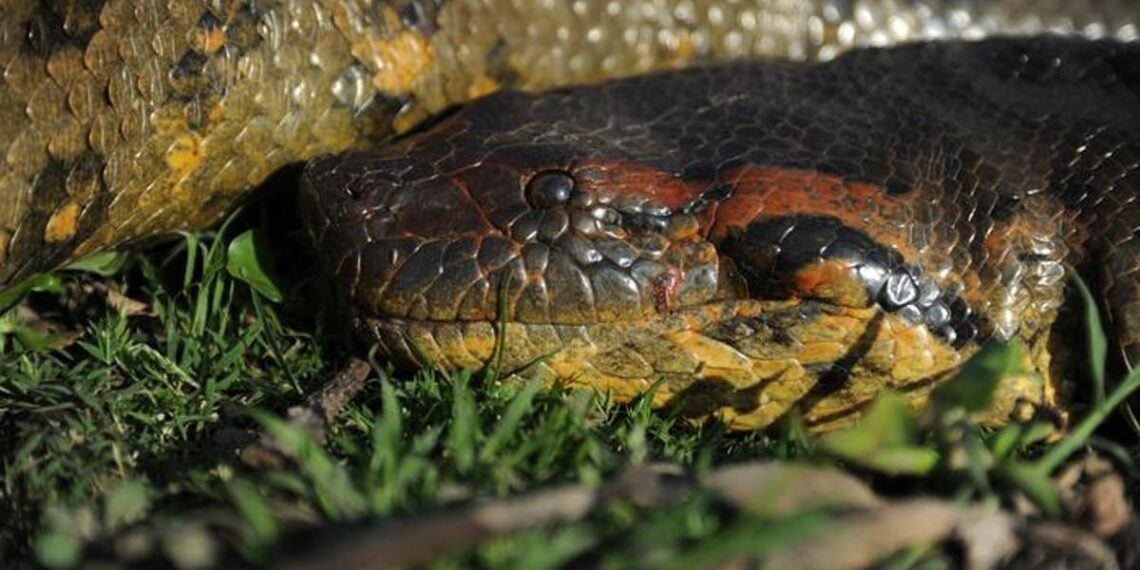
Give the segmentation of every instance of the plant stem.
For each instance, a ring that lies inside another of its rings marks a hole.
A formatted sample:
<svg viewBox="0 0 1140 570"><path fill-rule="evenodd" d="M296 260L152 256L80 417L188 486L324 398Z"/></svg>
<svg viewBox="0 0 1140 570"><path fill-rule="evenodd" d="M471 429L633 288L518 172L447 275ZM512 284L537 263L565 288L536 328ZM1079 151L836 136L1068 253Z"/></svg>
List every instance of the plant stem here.
<svg viewBox="0 0 1140 570"><path fill-rule="evenodd" d="M1052 472L1079 448L1084 445L1094 432L1108 417L1115 409L1140 387L1140 369L1132 371L1126 379L1118 385L1106 399L1092 410L1073 430L1068 436L1063 439L1036 462L1035 467L1047 474Z"/></svg>

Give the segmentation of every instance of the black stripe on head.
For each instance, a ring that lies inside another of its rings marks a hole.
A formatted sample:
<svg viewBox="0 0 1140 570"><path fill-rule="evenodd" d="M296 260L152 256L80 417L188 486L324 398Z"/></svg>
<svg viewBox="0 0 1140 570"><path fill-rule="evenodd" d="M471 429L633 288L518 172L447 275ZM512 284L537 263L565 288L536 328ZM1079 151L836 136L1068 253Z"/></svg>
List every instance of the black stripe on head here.
<svg viewBox="0 0 1140 570"><path fill-rule="evenodd" d="M956 293L945 290L916 264L908 263L896 249L879 243L866 233L848 226L836 218L823 216L793 215L760 219L723 240L719 247L722 254L731 259L745 279L752 297L770 299L804 296L795 279L797 272L831 261L841 261L848 269L842 278L852 280L865 291L867 304L873 303L914 323L923 324L955 346L959 346L977 336L980 319ZM825 298L820 300L844 303L849 301Z"/></svg>

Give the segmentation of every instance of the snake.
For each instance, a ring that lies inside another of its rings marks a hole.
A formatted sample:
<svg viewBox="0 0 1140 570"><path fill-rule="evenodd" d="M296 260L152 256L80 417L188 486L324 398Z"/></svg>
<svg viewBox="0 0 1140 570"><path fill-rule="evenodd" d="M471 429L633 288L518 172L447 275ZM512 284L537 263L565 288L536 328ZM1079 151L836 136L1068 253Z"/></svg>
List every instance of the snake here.
<svg viewBox="0 0 1140 570"><path fill-rule="evenodd" d="M1132 351L1136 317L1131 199L1130 46L1107 40L986 41L861 49L916 41L1058 31L1130 39L1140 18L1127 2L1052 3L1002 2L583 0L570 1L184 0L8 0L0 5L0 120L9 134L0 143L0 284L12 284L98 251L212 223L281 168L321 157L306 169L302 210L360 336L403 362L454 369L494 360L512 373L605 390L621 401L652 392L655 403L681 402L690 416L719 415L734 429L766 427L796 404L814 427L846 421L884 385L909 392L918 403L988 337L1023 338L1030 346L1035 374L1003 385L994 417L1056 407L1065 398L1054 361L1064 361L1056 327L1066 263L1093 269L1121 350Z"/></svg>
<svg viewBox="0 0 1140 570"><path fill-rule="evenodd" d="M1003 381L993 412L994 421L1056 411L1066 392L1049 358L1073 338L1055 325L1065 299L1067 267L1078 267L1099 286L1122 348L1134 351L1140 330L1140 208L1140 48L1129 43L1045 37L932 43L851 52L827 63L748 62L675 71L538 94L502 92L469 105L425 130L378 150L352 152L316 159L307 168L301 184L313 239L348 303L360 334L400 361L452 370L495 364L549 383L598 388L624 401L651 391L658 404L674 402L689 416L715 415L736 430L766 427L798 405L809 427L823 429L849 421L878 391L889 388L921 401L987 339L1021 339L1036 374Z"/></svg>

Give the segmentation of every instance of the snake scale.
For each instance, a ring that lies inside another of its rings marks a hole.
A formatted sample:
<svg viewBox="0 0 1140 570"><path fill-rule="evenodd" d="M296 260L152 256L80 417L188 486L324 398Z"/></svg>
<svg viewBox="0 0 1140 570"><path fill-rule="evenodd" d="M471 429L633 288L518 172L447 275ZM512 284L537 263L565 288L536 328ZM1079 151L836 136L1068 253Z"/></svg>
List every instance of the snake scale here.
<svg viewBox="0 0 1140 570"><path fill-rule="evenodd" d="M1132 38L1140 13L1127 2L728 1L650 0L635 1L109 0L4 0L0 7L0 236L0 283L11 283L94 251L212 222L246 191L285 165L350 148L381 150L317 161L306 174L314 231L350 299L362 334L403 360L453 367L481 364L501 344L508 368L632 397L657 380L660 404L680 394L693 416L716 412L735 428L762 427L799 402L814 426L842 422L885 383L921 397L988 336L1025 337L1043 378L1009 382L995 414L1023 413L1024 403L1049 409L1061 397L1049 371L1063 262L1098 264L1120 346L1131 351L1137 319L1132 169L1135 120L1132 47L1116 43L991 43L843 52L913 40L1061 31ZM531 97L516 91L492 96L395 145L383 142L447 108L506 88L532 91L746 56L835 61L816 67L790 63L739 64L670 73ZM504 310L509 318L500 339L494 317ZM1009 85L1042 82L1037 94Z"/></svg>

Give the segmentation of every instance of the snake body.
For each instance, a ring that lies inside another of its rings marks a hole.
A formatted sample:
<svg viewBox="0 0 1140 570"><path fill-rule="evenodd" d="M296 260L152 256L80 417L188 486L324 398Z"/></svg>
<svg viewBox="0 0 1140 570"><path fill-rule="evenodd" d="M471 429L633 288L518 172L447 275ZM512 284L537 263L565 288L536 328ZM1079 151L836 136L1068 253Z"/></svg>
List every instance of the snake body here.
<svg viewBox="0 0 1140 570"><path fill-rule="evenodd" d="M1053 326L1064 298L1066 265L1081 267L1100 288L1122 348L1134 352L1140 330L1140 208L1140 46L1047 37L925 44L851 52L825 64L754 62L677 71L534 95L508 91L482 99L416 135L381 149L326 157L310 164L304 177L305 205L318 248L337 277L363 335L403 361L446 368L476 367L492 362L500 344L502 369L567 384L600 387L626 400L658 383L659 404L678 399L693 415L717 414L734 428L765 427L797 403L812 427L844 422L884 386L913 393L916 402L988 338L1023 339L1043 380L1012 380L1003 385L994 419L1056 408L1061 397L1050 359L1069 338Z"/></svg>

